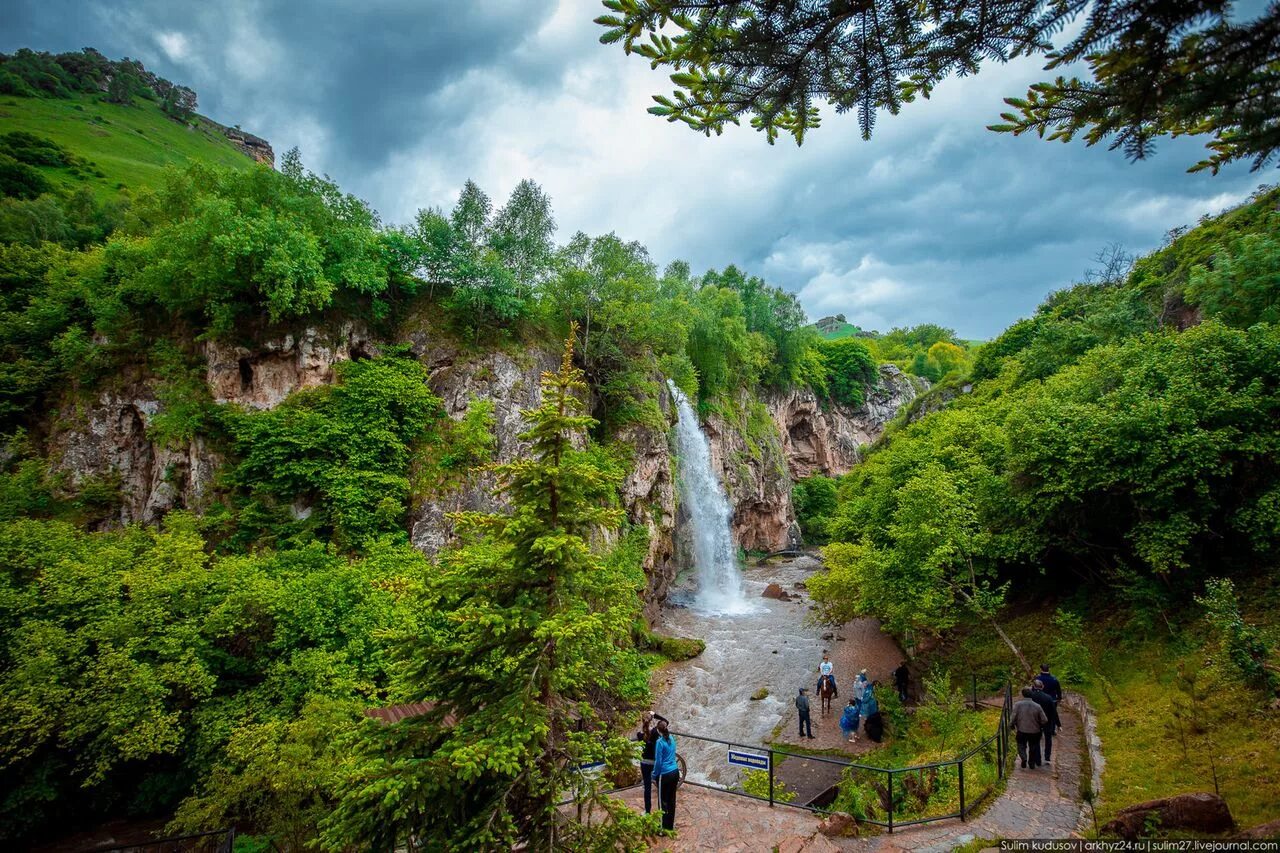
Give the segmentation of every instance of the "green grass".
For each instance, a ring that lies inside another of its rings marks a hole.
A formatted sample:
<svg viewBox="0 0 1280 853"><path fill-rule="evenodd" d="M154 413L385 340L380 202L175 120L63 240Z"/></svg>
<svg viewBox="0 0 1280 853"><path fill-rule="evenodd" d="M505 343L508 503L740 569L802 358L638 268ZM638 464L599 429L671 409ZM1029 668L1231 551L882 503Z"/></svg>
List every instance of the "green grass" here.
<svg viewBox="0 0 1280 853"><path fill-rule="evenodd" d="M81 160L82 175L76 177L66 168L38 167L57 187L72 188L87 184L102 201L114 197L122 187L135 191L157 184L165 168L197 160L224 166L248 168L254 162L199 116L194 119L195 128L167 117L154 102L138 98L132 107L99 101L95 96L79 95L69 99L0 97L0 132L25 131L54 140ZM101 177L91 173L101 171Z"/></svg>
<svg viewBox="0 0 1280 853"><path fill-rule="evenodd" d="M881 768L900 768L920 766L954 759L991 737L998 730L1000 709L985 708L978 711L966 711L961 715L959 730L946 740L940 738L919 715L910 715L890 731L885 743L857 757L858 764ZM894 820L901 821L952 814L959 810L959 779L956 765L947 765L941 768L894 774L895 801ZM884 773L849 769L834 808L859 818L886 819L880 794L886 783ZM965 763L966 792L969 805L983 792L999 784L995 745L969 756ZM997 794L993 792L982 804L985 809ZM885 713L890 720L899 715Z"/></svg>
<svg viewBox="0 0 1280 853"><path fill-rule="evenodd" d="M858 326L845 322L838 323L829 331L818 330L820 337L825 340L836 340L857 335L861 331Z"/></svg>
<svg viewBox="0 0 1280 853"><path fill-rule="evenodd" d="M1215 669L1206 670L1207 683L1192 700L1178 688L1178 671L1197 672L1214 655L1203 623L1194 617L1171 628L1158 618L1149 627L1122 610L1094 611L1085 623L1084 638L1097 671L1087 680L1068 681L1065 687L1082 692L1096 712L1104 762L1098 820L1104 824L1126 805L1179 793L1214 790L1214 769L1220 790L1239 826L1246 827L1277 818L1276 804L1280 799L1280 711L1270 708L1268 698L1229 679L1215 678ZM940 655L955 673L979 672L979 690L1001 680L1001 674L1017 669L1007 646L980 625L970 625ZM1055 632L1052 626L1052 609L1029 609L1001 620L1003 626L1032 662L1054 662ZM1262 578L1252 589L1241 588L1241 601L1250 603L1244 614L1247 621L1275 630L1280 626L1279 592ZM1180 727L1187 743L1185 754L1174 708L1189 709L1198 725Z"/></svg>

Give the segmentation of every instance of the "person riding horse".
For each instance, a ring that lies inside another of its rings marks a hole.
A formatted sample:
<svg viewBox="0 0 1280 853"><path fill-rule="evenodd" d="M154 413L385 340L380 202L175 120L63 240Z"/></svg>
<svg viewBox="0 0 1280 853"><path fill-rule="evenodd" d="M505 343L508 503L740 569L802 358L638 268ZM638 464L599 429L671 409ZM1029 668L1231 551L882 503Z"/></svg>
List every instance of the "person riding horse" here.
<svg viewBox="0 0 1280 853"><path fill-rule="evenodd" d="M822 662L819 667L820 675L816 688L816 692L821 695L824 680L829 680L834 696L838 696L838 685L834 673L834 667L830 660L828 652L824 650Z"/></svg>

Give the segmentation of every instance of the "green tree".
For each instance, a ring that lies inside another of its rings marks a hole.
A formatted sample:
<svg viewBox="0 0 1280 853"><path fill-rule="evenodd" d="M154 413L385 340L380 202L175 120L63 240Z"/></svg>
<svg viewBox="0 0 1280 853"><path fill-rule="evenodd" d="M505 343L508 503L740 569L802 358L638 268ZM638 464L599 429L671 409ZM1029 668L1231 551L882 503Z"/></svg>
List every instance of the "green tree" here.
<svg viewBox="0 0 1280 853"><path fill-rule="evenodd" d="M867 388L876 384L879 378L877 364L865 343L857 338L848 337L830 341L822 341L818 347L827 369L827 387L833 400L852 406L861 406L865 401Z"/></svg>
<svg viewBox="0 0 1280 853"><path fill-rule="evenodd" d="M1275 130L1280 102L1280 19L1270 4L1251 20L1240 20L1227 3L1167 5L1150 0L1116 3L1034 0L993 3L896 1L812 3L725 0L604 0L608 13L595 20L607 29L600 39L672 70L673 95L656 97L650 112L709 135L746 117L773 142L781 131L799 142L820 123L817 101L825 99L839 112L856 110L863 138L870 138L878 110L896 115L904 104L928 95L943 78L978 73L982 62L1004 62L1019 56L1045 54L1048 71L1083 61L1092 79L1059 78L1033 85L1025 97L1005 99L1015 109L990 129L1018 134L1030 131L1065 141L1082 132L1089 145L1106 140L1135 160L1148 156L1159 136L1208 135L1211 154L1194 168L1217 168L1236 159L1252 159L1255 170L1268 163L1280 142ZM1057 37L1069 27L1074 34L1065 41Z"/></svg>
<svg viewBox="0 0 1280 853"><path fill-rule="evenodd" d="M430 436L443 413L439 399L430 392L422 364L394 350L380 358L348 362L338 365L336 385L294 393L280 406L261 412L231 411L221 415L239 458L226 479L239 491L236 541L244 545L265 540L271 542L306 541L318 533L347 548L361 548L386 535L403 538L405 513L410 490L409 467L412 445Z"/></svg>
<svg viewBox="0 0 1280 853"><path fill-rule="evenodd" d="M511 272L522 294L530 295L551 269L554 250L553 237L557 226L551 210L550 199L536 183L526 178L517 185L506 205L497 212L493 219L489 241L503 263Z"/></svg>
<svg viewBox="0 0 1280 853"><path fill-rule="evenodd" d="M625 682L631 628L639 614L638 588L644 580L605 559L593 544L600 530L616 527L622 516L613 506L622 473L591 449L575 450L575 441L594 421L582 413L583 377L573 365L571 338L558 373L545 375L541 406L527 412L529 456L497 468L502 490L512 502L510 515L459 514L457 524L480 537L447 557L422 598L419 624L396 644L405 668L405 699L434 702L431 712L385 728L373 726L338 809L326 821L325 841L332 850L355 845L380 850L408 843L416 849L508 849L520 840L533 849L588 849L597 833L627 836L640 819L602 794L599 783L581 780L576 766L590 760L628 761L629 744L610 732L608 710L617 704L616 687ZM557 801L571 794L580 806L603 809L612 818L604 823L560 821Z"/></svg>
<svg viewBox="0 0 1280 853"><path fill-rule="evenodd" d="M244 314L265 312L272 321L295 318L328 308L339 293L379 297L388 287L388 271L374 214L362 201L342 193L334 183L305 170L295 149L284 156L280 172L264 167L242 170L224 170L197 163L180 172L169 172L157 192L142 196L135 208L130 233L112 238L101 254L101 277L107 284L98 298L100 314L124 321L136 306L154 304L181 316L204 320L215 333L226 334Z"/></svg>
<svg viewBox="0 0 1280 853"><path fill-rule="evenodd" d="M1186 296L1194 304L1199 304L1205 314L1232 326L1245 327L1261 322L1274 324L1280 321L1280 215L1274 215L1268 232L1241 234L1215 252L1211 266L1198 266L1193 269Z"/></svg>
<svg viewBox="0 0 1280 853"><path fill-rule="evenodd" d="M485 244L490 230L491 200L473 181L467 180L450 217L450 223L461 239L477 250Z"/></svg>
<svg viewBox="0 0 1280 853"><path fill-rule="evenodd" d="M797 520L807 543L825 542L827 538L826 526L837 507L837 490L836 481L832 478L817 475L797 480L792 490L792 501Z"/></svg>

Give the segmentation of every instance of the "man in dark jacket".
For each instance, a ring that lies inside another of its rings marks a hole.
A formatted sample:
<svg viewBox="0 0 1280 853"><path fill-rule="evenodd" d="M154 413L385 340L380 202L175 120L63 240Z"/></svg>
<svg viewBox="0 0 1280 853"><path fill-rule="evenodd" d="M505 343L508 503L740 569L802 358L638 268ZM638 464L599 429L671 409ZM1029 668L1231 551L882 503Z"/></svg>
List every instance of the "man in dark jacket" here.
<svg viewBox="0 0 1280 853"><path fill-rule="evenodd" d="M909 677L909 672L906 661L902 661L898 668L893 671L893 677L899 700L904 703L906 702L908 697Z"/></svg>
<svg viewBox="0 0 1280 853"><path fill-rule="evenodd" d="M1042 708L1048 718L1048 722L1042 727L1043 741L1043 759L1046 764L1051 762L1053 736L1061 725L1056 702L1043 688L1043 682L1037 678L1034 683L1030 698Z"/></svg>
<svg viewBox="0 0 1280 853"><path fill-rule="evenodd" d="M1049 721L1044 711L1031 697L1032 690L1024 687L1021 699L1013 705L1010 725L1016 730L1017 749L1022 768L1035 768L1041 765L1040 743L1043 726Z"/></svg>
<svg viewBox="0 0 1280 853"><path fill-rule="evenodd" d="M1050 673L1048 664L1042 664L1040 673L1036 678L1042 682L1044 687L1044 692L1048 694L1055 702L1060 702L1062 698L1062 688L1057 678Z"/></svg>
<svg viewBox="0 0 1280 853"><path fill-rule="evenodd" d="M799 720L799 737L803 737L814 738L812 731L810 712L810 704L806 688L800 688L799 693L795 700L795 704L798 710Z"/></svg>

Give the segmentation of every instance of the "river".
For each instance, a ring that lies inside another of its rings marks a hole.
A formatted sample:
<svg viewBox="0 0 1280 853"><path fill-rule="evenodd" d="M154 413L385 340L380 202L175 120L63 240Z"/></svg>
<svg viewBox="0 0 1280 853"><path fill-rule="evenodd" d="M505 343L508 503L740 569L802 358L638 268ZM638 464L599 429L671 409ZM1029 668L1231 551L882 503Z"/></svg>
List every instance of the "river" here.
<svg viewBox="0 0 1280 853"><path fill-rule="evenodd" d="M762 744L773 736L802 685L812 690L823 649L830 644L821 637L832 629L806 623L810 603L807 593L795 586L821 566L813 557L801 557L743 570L743 598L754 605L746 613L726 614L698 608L693 579L688 587L675 590L658 626L663 634L704 639L707 648L699 657L665 667L657 687L656 710L668 718L674 730L752 745ZM689 779L710 784L732 785L740 778L737 769L727 766L726 746L701 742L685 736L680 742L680 751L688 763ZM760 597L769 582L776 582L794 599L785 602ZM752 701L751 696L762 687L770 691L764 699Z"/></svg>

